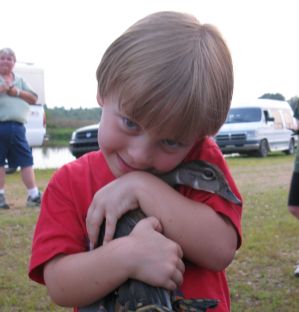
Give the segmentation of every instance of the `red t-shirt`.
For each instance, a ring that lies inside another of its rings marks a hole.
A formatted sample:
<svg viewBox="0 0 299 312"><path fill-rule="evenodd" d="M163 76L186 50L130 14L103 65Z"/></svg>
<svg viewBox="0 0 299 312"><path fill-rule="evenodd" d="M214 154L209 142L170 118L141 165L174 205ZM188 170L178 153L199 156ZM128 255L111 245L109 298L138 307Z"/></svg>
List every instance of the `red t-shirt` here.
<svg viewBox="0 0 299 312"><path fill-rule="evenodd" d="M55 173L48 185L43 197L42 206L34 234L29 272L29 277L39 283L44 283L43 274L43 267L47 261L60 254L72 254L88 250L88 243L85 221L88 208L96 191L115 179L107 165L102 153L100 151L90 153L64 166ZM215 272L187 263L181 290L186 298L212 298L220 300L215 312L230 312L230 298L225 271ZM204 202L218 212L230 219L237 232L240 246L241 240L241 214L242 210L240 206L230 203L216 195L201 191L196 191L183 186L180 191L186 196L200 202ZM234 193L241 198L220 149L212 139L207 138L193 147L184 161L199 159L215 164L223 171Z"/></svg>

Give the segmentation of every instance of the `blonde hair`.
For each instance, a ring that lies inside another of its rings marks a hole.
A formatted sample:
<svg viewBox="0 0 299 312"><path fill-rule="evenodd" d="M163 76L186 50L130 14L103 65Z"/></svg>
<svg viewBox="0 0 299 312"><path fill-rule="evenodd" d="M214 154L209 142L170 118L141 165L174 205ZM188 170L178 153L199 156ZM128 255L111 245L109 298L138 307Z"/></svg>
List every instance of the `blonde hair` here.
<svg viewBox="0 0 299 312"><path fill-rule="evenodd" d="M214 26L207 24L200 24L195 17L187 14L172 12L158 12L141 19L110 45L105 53L97 70L98 92L101 98L116 94L121 109L135 121L147 128L157 128L163 130L164 127L171 127L176 138L180 139L195 135L199 138L216 133L225 120L230 106L233 88L233 68L230 53L221 35Z"/></svg>
<svg viewBox="0 0 299 312"><path fill-rule="evenodd" d="M5 55L13 56L11 57L15 60L13 61L16 62L16 56L14 51L10 48L2 48L0 51L0 55L6 54Z"/></svg>

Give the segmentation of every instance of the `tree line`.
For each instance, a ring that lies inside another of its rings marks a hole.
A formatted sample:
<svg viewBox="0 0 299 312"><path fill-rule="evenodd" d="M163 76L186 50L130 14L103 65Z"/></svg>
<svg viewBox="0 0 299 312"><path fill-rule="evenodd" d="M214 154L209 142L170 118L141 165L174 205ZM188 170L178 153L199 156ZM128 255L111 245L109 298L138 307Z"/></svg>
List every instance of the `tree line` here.
<svg viewBox="0 0 299 312"><path fill-rule="evenodd" d="M67 109L63 107L59 107L49 108L45 105L45 110L47 122L47 128L75 128L99 122L101 114L101 110L99 107L93 108L73 108Z"/></svg>
<svg viewBox="0 0 299 312"><path fill-rule="evenodd" d="M67 128L74 129L83 126L98 123L100 119L101 113L100 107L90 108L73 108L67 109L63 107L59 107L49 108L46 105L45 109L47 121L47 128ZM266 93L259 97L260 98L287 101L294 110L297 105L299 108L299 97L295 96L288 100L280 93Z"/></svg>

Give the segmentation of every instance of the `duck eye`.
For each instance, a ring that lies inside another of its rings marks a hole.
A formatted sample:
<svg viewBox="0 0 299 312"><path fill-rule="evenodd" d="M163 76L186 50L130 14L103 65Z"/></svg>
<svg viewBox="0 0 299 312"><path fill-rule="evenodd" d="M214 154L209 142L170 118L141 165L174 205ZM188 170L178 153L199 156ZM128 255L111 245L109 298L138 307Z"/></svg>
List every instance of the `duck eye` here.
<svg viewBox="0 0 299 312"><path fill-rule="evenodd" d="M214 180L215 178L215 172L212 170L208 168L206 168L205 170L204 168L203 174L203 178L206 180Z"/></svg>

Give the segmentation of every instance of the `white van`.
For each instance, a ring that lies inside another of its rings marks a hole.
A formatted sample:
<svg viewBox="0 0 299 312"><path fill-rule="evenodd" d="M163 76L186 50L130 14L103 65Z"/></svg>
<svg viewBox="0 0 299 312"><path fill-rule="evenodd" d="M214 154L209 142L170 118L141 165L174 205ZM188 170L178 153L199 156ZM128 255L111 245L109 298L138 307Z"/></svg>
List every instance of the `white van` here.
<svg viewBox="0 0 299 312"><path fill-rule="evenodd" d="M37 105L30 105L30 110L27 122L24 126L26 127L26 137L30 146L32 147L39 146L43 145L46 133L46 117L44 109L45 101L44 73L42 68L38 67L31 63L16 63L14 70L15 74L23 78L32 88L36 92L38 96Z"/></svg>
<svg viewBox="0 0 299 312"><path fill-rule="evenodd" d="M215 137L217 143L224 154L231 153L236 153L252 155L255 154L261 157L266 157L270 151L282 151L288 154L293 154L297 143L295 138L291 129L296 129L297 125L293 116L293 112L289 104L284 101L265 99L259 99L249 102L234 104L232 105L225 122Z"/></svg>

